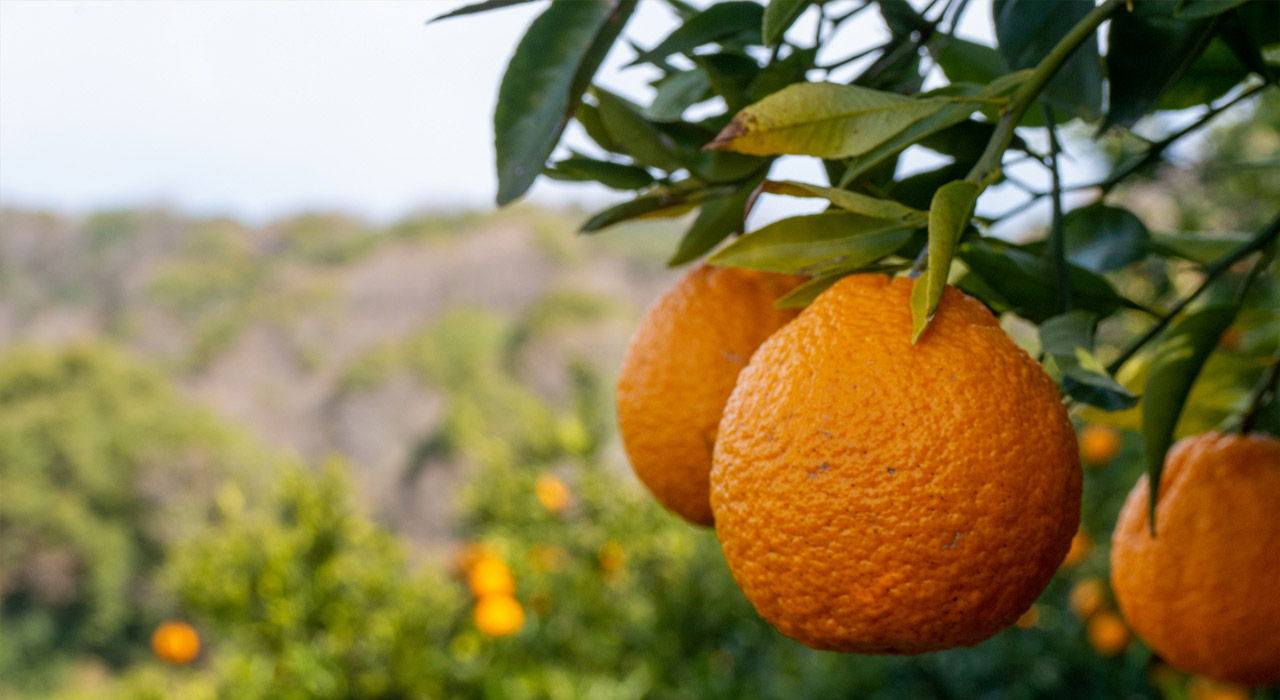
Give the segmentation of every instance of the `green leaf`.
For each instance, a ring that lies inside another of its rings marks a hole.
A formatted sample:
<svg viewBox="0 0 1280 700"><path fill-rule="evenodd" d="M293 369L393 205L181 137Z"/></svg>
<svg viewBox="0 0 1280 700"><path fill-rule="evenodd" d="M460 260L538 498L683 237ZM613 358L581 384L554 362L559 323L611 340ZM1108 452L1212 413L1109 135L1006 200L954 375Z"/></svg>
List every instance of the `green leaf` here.
<svg viewBox="0 0 1280 700"><path fill-rule="evenodd" d="M1093 0L1058 0L1054 2L1039 0L994 0L992 7L1000 52L1013 70L1035 68L1077 23L1094 8ZM1042 94L1045 101L1051 106L1092 121L1101 116L1102 94L1102 69L1096 35L1090 36L1072 55L1053 78Z"/></svg>
<svg viewBox="0 0 1280 700"><path fill-rule="evenodd" d="M1263 47L1280 42L1280 2L1255 2L1246 4L1224 16L1219 31L1222 38L1245 66L1273 84L1277 77L1277 69L1269 64L1263 54Z"/></svg>
<svg viewBox="0 0 1280 700"><path fill-rule="evenodd" d="M892 183L884 192L889 197L911 207L929 208L936 191L941 187L955 180L965 179L973 163L953 162L928 171L920 172Z"/></svg>
<svg viewBox="0 0 1280 700"><path fill-rule="evenodd" d="M910 303L913 321L912 344L917 343L935 314L942 297L950 270L951 262L961 235L968 225L981 190L976 183L959 180L948 183L938 189L933 198L928 217L928 269L923 277L917 280L913 287Z"/></svg>
<svg viewBox="0 0 1280 700"><path fill-rule="evenodd" d="M780 220L741 237L711 257L708 262L718 265L787 273L818 274L833 268L867 265L894 252L909 240L914 226L900 221L887 221L844 212L825 212Z"/></svg>
<svg viewBox="0 0 1280 700"><path fill-rule="evenodd" d="M1157 109L1183 109L1212 102L1246 79L1250 72L1224 40L1215 37L1209 43L1201 55L1181 78L1162 96L1157 105Z"/></svg>
<svg viewBox="0 0 1280 700"><path fill-rule="evenodd" d="M1179 0L1173 14L1175 18L1183 20L1200 19L1214 16L1228 11L1243 4L1249 0Z"/></svg>
<svg viewBox="0 0 1280 700"><path fill-rule="evenodd" d="M655 47L640 54L630 65L657 61L675 53L686 53L697 47L742 35L745 42L757 44L762 42L760 34L765 9L757 3L739 0L715 3L686 20L682 24Z"/></svg>
<svg viewBox="0 0 1280 700"><path fill-rule="evenodd" d="M504 8L529 2L533 0L484 0L484 1L461 7L441 15L435 17L428 21L429 24L456 17L486 12L492 10Z"/></svg>
<svg viewBox="0 0 1280 700"><path fill-rule="evenodd" d="M743 232L745 226L746 208L747 202L764 177L760 177L743 184L736 192L726 197L710 200L703 204L699 214L681 239L675 252L668 262L669 266L681 265L696 259L708 252L730 235Z"/></svg>
<svg viewBox="0 0 1280 700"><path fill-rule="evenodd" d="M1150 518L1153 531L1156 502L1166 453L1172 443L1177 423L1187 397L1203 365L1234 318L1234 307L1212 306L1184 316L1168 330L1154 351L1144 391L1142 419L1150 494Z"/></svg>
<svg viewBox="0 0 1280 700"><path fill-rule="evenodd" d="M630 102L598 87L592 87L592 94L596 99L602 123L613 141L639 164L668 171L680 170L683 166L675 152L676 144L653 124L640 115L639 110Z"/></svg>
<svg viewBox="0 0 1280 700"><path fill-rule="evenodd" d="M863 154L851 159L839 183L841 187L846 186L911 145L920 141L926 137L965 121L975 110L976 104L956 102L947 105L935 113L914 123L885 141ZM1030 75L1030 71L1023 71L1001 77L987 86L959 85L950 85L950 94L959 97L998 97L1016 88Z"/></svg>
<svg viewBox="0 0 1280 700"><path fill-rule="evenodd" d="M643 168L636 166L597 160L581 156L575 156L554 163L548 172L549 176L578 181L594 181L614 189L631 190L640 189L652 184L655 179Z"/></svg>
<svg viewBox="0 0 1280 700"><path fill-rule="evenodd" d="M670 122L679 121L686 110L691 106L707 98L710 87L710 80L703 70L691 70L665 76L657 85L657 91L652 102L644 111L644 116L650 120L660 122Z"/></svg>
<svg viewBox="0 0 1280 700"><path fill-rule="evenodd" d="M590 138L603 149L610 152L619 154L623 153L622 149L613 139L604 126L597 107L582 100L576 107L574 117L582 126Z"/></svg>
<svg viewBox="0 0 1280 700"><path fill-rule="evenodd" d="M910 263L885 263L861 266L838 267L806 282L795 288L775 302L775 308L801 308L810 304L823 292L844 277L854 274L887 274L891 276L910 267Z"/></svg>
<svg viewBox="0 0 1280 700"><path fill-rule="evenodd" d="M764 11L762 23L762 40L765 46L772 46L778 43L786 32L810 4L809 0L770 0Z"/></svg>
<svg viewBox="0 0 1280 700"><path fill-rule="evenodd" d="M755 60L743 55L734 53L720 53L695 56L693 60L707 74L712 90L725 100L728 111L735 112L750 104L749 88L762 72Z"/></svg>
<svg viewBox="0 0 1280 700"><path fill-rule="evenodd" d="M1139 218L1126 209L1098 203L1070 211L1063 218L1064 240L1068 261L1094 272L1105 272L1121 268L1145 256L1148 252L1150 235L1146 227Z"/></svg>
<svg viewBox="0 0 1280 700"><path fill-rule="evenodd" d="M1057 292L1054 280L1045 268L1043 259L1017 248L1000 246L987 239L963 244L958 254L974 276L980 279L984 286L999 295L1000 299L989 299L983 294L976 292L984 301L1003 310L1012 311L1035 323L1040 323L1056 314ZM1068 275L1073 305L1083 310L1092 311L1103 317L1110 315L1120 308L1141 308L1118 294L1106 279L1080 267L1069 264ZM960 287L970 291L964 284Z"/></svg>
<svg viewBox="0 0 1280 700"><path fill-rule="evenodd" d="M950 83L965 83L986 84L1007 73L1008 67L1003 57L997 49L953 36L939 53L937 61Z"/></svg>
<svg viewBox="0 0 1280 700"><path fill-rule="evenodd" d="M1153 235L1151 242L1152 248L1158 252L1170 254L1202 264L1209 264L1252 240L1253 234L1249 232L1173 232Z"/></svg>
<svg viewBox="0 0 1280 700"><path fill-rule="evenodd" d="M841 158L863 154L899 133L914 123L937 112L952 102L942 98L917 99L870 89L832 83L804 83L792 85L739 112L730 123L707 147L757 155L796 154L832 158Z"/></svg>
<svg viewBox="0 0 1280 700"><path fill-rule="evenodd" d="M583 92L635 7L635 3L621 0L598 2L554 2L534 20L522 38L504 74L498 95L494 118L498 184L497 203L502 206L518 198L532 185L558 141Z"/></svg>
<svg viewBox="0 0 1280 700"><path fill-rule="evenodd" d="M1123 410L1137 404L1137 397L1113 379L1093 354L1095 329L1097 318L1093 313L1076 310L1050 318L1041 325L1039 331L1042 350L1063 373L1063 392L1079 401L1110 411Z"/></svg>
<svg viewBox="0 0 1280 700"><path fill-rule="evenodd" d="M1115 125L1131 126L1140 118L1155 108L1162 95L1186 73L1207 45L1212 35L1214 24L1213 20L1182 21L1149 12L1119 12L1112 16L1108 32L1107 72L1110 82L1108 111L1101 127L1102 131Z"/></svg>
<svg viewBox="0 0 1280 700"><path fill-rule="evenodd" d="M818 49L811 48L793 50L788 56L780 61L773 62L760 71L759 75L750 85L748 94L752 101L758 101L792 84L806 82L807 73L814 68Z"/></svg>
<svg viewBox="0 0 1280 700"><path fill-rule="evenodd" d="M764 180L762 191L767 193L800 197L825 199L841 209L873 218L895 219L917 218L917 226L924 223L925 213L890 200L883 199L845 190L792 181L782 181Z"/></svg>
<svg viewBox="0 0 1280 700"><path fill-rule="evenodd" d="M913 32L925 32L931 29L930 23L905 0L877 0L880 13L891 33L896 38L909 38Z"/></svg>
<svg viewBox="0 0 1280 700"><path fill-rule="evenodd" d="M614 224L629 220L643 218L669 218L679 216L691 210L698 203L682 193L662 192L642 196L608 208L592 216L579 230L583 233L594 233Z"/></svg>

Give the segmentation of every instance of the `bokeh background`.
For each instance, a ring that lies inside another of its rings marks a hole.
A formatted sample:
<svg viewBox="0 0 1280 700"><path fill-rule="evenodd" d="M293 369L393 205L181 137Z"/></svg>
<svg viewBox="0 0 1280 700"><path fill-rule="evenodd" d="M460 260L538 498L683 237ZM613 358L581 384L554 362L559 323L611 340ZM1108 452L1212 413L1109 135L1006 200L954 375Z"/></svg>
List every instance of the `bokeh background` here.
<svg viewBox="0 0 1280 700"><path fill-rule="evenodd" d="M615 434L611 389L627 338L642 310L678 276L662 264L681 232L680 222L634 223L587 238L574 234L587 209L612 201L606 189L539 183L525 203L494 212L490 115L503 65L536 6L428 26L424 22L460 3L1 2L0 24L0 698L1164 698L1168 700L1251 697L1247 691L1185 676L1161 664L1117 622L1106 582L1109 532L1122 499L1142 469L1138 437L1117 429L1098 439L1115 444L1086 463L1084 527L1063 570L1020 624L975 648L904 659L818 653L780 636L759 619L732 581L712 532L692 528L655 505L631 477ZM1171 165L1117 193L1154 230L1250 230L1261 222L1260 202L1280 200L1280 142L1280 103L1245 108L1176 152ZM167 665L148 646L154 629L167 619L194 625L202 645L191 664ZM1133 144L1116 137L1093 146L1071 139L1069 182L1092 179ZM607 60L602 79L639 96L650 88L623 46ZM675 24L661 2L645 1L629 31L654 42ZM991 37L989 5L974 1L961 28L976 41ZM475 614L481 598L511 594L520 611L483 622ZM840 46L843 53L885 38L870 12ZM1034 235L1044 213L1033 208L1000 233L1013 239ZM1138 263L1115 276L1119 285L1171 284ZM1139 127L1156 137L1199 115L1190 109ZM774 175L820 181L803 161L783 160ZM753 225L796 212L775 201L753 212ZM1217 386L1198 405L1230 407L1234 387ZM1231 372L1229 346L1205 372ZM1015 206L1015 196L996 192L988 206ZM929 156L916 152L902 167L924 167Z"/></svg>

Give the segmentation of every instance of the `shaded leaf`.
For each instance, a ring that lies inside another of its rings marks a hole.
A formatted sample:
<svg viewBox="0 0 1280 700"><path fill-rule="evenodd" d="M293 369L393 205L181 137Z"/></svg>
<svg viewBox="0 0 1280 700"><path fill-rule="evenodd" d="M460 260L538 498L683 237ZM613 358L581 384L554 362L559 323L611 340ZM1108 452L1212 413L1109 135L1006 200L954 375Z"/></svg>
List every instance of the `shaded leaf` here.
<svg viewBox="0 0 1280 700"><path fill-rule="evenodd" d="M679 121L684 112L692 105L705 99L710 88L710 81L706 73L701 70L690 70L669 75L657 84L657 91L652 102L644 111L644 116L653 121L663 122L670 121Z"/></svg>
<svg viewBox="0 0 1280 700"><path fill-rule="evenodd" d="M1060 0L1053 2L1038 0L994 0L992 7L1000 52L1013 70L1036 67L1069 31L1094 8L1093 0ZM1043 92L1043 99L1051 106L1093 122L1102 114L1102 70L1096 33L1081 45L1062 66Z"/></svg>
<svg viewBox="0 0 1280 700"><path fill-rule="evenodd" d="M554 2L534 20L522 38L503 76L494 116L498 184L497 203L502 206L521 196L532 185L558 141L583 92L635 7L635 2L611 0L607 2Z"/></svg>
<svg viewBox="0 0 1280 700"><path fill-rule="evenodd" d="M724 99L729 112L735 112L750 104L749 87L761 73L760 67L753 58L734 53L696 55L693 60L707 74L712 91Z"/></svg>
<svg viewBox="0 0 1280 700"><path fill-rule="evenodd" d="M1069 262L1094 272L1105 272L1121 268L1145 256L1149 249L1150 234L1141 220L1127 209L1098 203L1070 211L1063 218L1064 242Z"/></svg>
<svg viewBox="0 0 1280 700"><path fill-rule="evenodd" d="M1154 514L1166 454L1172 442L1177 423L1187 397L1201 369L1234 317L1233 307L1214 306L1186 315L1172 326L1161 339L1154 352L1145 386L1142 410L1146 460L1150 489L1150 522L1154 532Z"/></svg>
<svg viewBox="0 0 1280 700"><path fill-rule="evenodd" d="M553 163L547 174L554 178L578 181L593 181L615 189L632 190L646 187L654 182L652 175L642 167L598 160L580 156L576 156Z"/></svg>
<svg viewBox="0 0 1280 700"><path fill-rule="evenodd" d="M832 83L804 83L790 86L739 112L732 121L707 147L757 155L794 154L833 158L855 156L866 152L902 131L911 124L935 113L950 103L946 98L917 99L870 89Z"/></svg>
<svg viewBox="0 0 1280 700"><path fill-rule="evenodd" d="M1172 16L1182 20L1206 18L1226 12L1247 2L1249 0L1179 0Z"/></svg>
<svg viewBox="0 0 1280 700"><path fill-rule="evenodd" d="M939 53L937 60L948 80L953 83L965 83L986 84L1009 72L1006 61L997 49L954 36Z"/></svg>
<svg viewBox="0 0 1280 700"><path fill-rule="evenodd" d="M777 43L791 26L810 4L809 0L770 0L764 11L762 23L762 41L765 46L772 46Z"/></svg>
<svg viewBox="0 0 1280 700"><path fill-rule="evenodd" d="M1275 82L1278 70L1268 62L1263 54L1263 47L1280 42L1280 2L1255 2L1245 4L1223 17L1219 31L1222 38L1244 65L1268 81Z"/></svg>
<svg viewBox="0 0 1280 700"><path fill-rule="evenodd" d="M772 63L760 71L759 75L750 85L748 95L752 101L758 101L790 85L806 81L808 71L814 68L818 49L813 48L795 49L784 59Z"/></svg>
<svg viewBox="0 0 1280 700"><path fill-rule="evenodd" d="M1212 102L1248 77L1250 70L1240 60L1232 49L1221 38L1213 38L1201 55L1181 78L1162 96L1157 105L1157 109L1183 109Z"/></svg>
<svg viewBox="0 0 1280 700"><path fill-rule="evenodd" d="M891 276L909 268L911 263L901 262L899 263L882 263L864 266L840 267L812 279L793 289L774 303L775 308L802 308L810 304L823 292L844 277L855 274L887 274Z"/></svg>
<svg viewBox="0 0 1280 700"><path fill-rule="evenodd" d="M1077 310L1053 317L1045 321L1039 329L1042 351L1050 358L1063 374L1063 388L1065 393L1078 401L1110 411L1121 410L1137 405L1137 397L1108 374L1105 368L1094 356L1094 335L1097 319L1093 313Z"/></svg>
<svg viewBox="0 0 1280 700"><path fill-rule="evenodd" d="M894 252L909 240L913 226L899 221L890 221L841 212L826 212L780 220L741 237L712 256L709 260L712 264L787 273L818 274L836 267L849 267L869 264Z"/></svg>
<svg viewBox="0 0 1280 700"><path fill-rule="evenodd" d="M841 209L873 218L894 219L917 218L916 225L923 225L925 213L890 200L883 199L845 190L792 181L782 181L764 180L763 192L798 197L825 199Z"/></svg>
<svg viewBox="0 0 1280 700"><path fill-rule="evenodd" d="M437 16L428 21L428 24L451 18L480 13L526 3L533 0L483 0L485 1L464 6Z"/></svg>
<svg viewBox="0 0 1280 700"><path fill-rule="evenodd" d="M1057 302L1056 282L1045 268L1043 259L1017 248L999 246L987 240L963 243L958 254L974 276L981 280L985 288L995 292L1000 297L994 300L977 290L971 290L986 302L1003 310L1013 311L1033 322L1040 323L1055 315ZM1118 294L1106 279L1080 267L1069 264L1068 274L1073 304L1080 309L1095 312L1101 317L1108 316L1120 308L1141 308ZM960 284L967 291L971 291L970 287Z"/></svg>
<svg viewBox="0 0 1280 700"><path fill-rule="evenodd" d="M683 166L675 152L675 144L670 138L642 116L636 106L626 100L598 87L593 87L592 94L597 100L599 113L604 127L612 139L627 154L640 164L668 171L678 170Z"/></svg>
<svg viewBox="0 0 1280 700"><path fill-rule="evenodd" d="M1108 53L1105 60L1110 83L1108 111L1101 128L1106 129L1116 125L1131 126L1140 118L1155 108L1162 95L1187 72L1209 42L1214 26L1213 20L1182 21L1152 13L1120 12L1112 16L1108 32Z"/></svg>
<svg viewBox="0 0 1280 700"><path fill-rule="evenodd" d="M948 183L937 190L931 204L928 217L928 270L913 286L910 303L913 321L912 344L917 342L934 316L943 294L951 267L951 262L961 235L969 223L980 189L976 183L961 180Z"/></svg>
<svg viewBox="0 0 1280 700"><path fill-rule="evenodd" d="M612 153L623 153L622 148L613 139L604 126L597 107L582 100L576 107L574 117L582 126L590 138L603 149Z"/></svg>
<svg viewBox="0 0 1280 700"><path fill-rule="evenodd" d="M668 262L670 266L680 265L696 259L708 252L730 235L743 232L745 226L746 206L750 197L763 178L761 177L743 184L737 191L728 196L708 201L703 204L698 215L680 241L675 252Z"/></svg>
<svg viewBox="0 0 1280 700"><path fill-rule="evenodd" d="M745 42L761 44L760 32L765 8L757 3L740 0L731 0L727 2L715 3L687 19L675 30L656 46L640 54L631 65L662 59L674 53L686 53L697 47L743 34Z"/></svg>
<svg viewBox="0 0 1280 700"><path fill-rule="evenodd" d="M1253 237L1252 232L1172 232L1153 235L1150 243L1151 247L1158 252L1173 255L1202 264L1209 264L1249 242Z"/></svg>
<svg viewBox="0 0 1280 700"><path fill-rule="evenodd" d="M913 32L926 32L931 30L931 24L905 0L877 0L879 12L893 36L897 38L909 38Z"/></svg>
<svg viewBox="0 0 1280 700"><path fill-rule="evenodd" d="M643 218L667 218L679 216L691 210L698 203L681 193L661 192L642 196L608 208L592 216L579 230L583 233L594 233L614 224L629 220Z"/></svg>

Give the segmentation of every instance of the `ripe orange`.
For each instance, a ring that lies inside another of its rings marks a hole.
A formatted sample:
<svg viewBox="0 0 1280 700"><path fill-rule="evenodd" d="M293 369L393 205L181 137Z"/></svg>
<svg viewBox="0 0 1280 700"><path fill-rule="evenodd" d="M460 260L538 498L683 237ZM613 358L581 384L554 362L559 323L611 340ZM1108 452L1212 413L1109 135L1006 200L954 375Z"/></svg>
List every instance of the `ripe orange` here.
<svg viewBox="0 0 1280 700"><path fill-rule="evenodd" d="M1080 432L1080 454L1086 464L1096 467L1102 467L1108 465L1118 455L1122 448L1122 442L1119 434L1114 428L1097 424L1088 426Z"/></svg>
<svg viewBox="0 0 1280 700"><path fill-rule="evenodd" d="M1112 585L1122 612L1139 637L1174 667L1228 681L1253 685L1280 682L1280 546L1280 440L1269 436L1207 433L1180 440L1168 453L1159 492L1154 539L1148 527L1148 483L1145 476L1138 481L1122 509L1112 539Z"/></svg>
<svg viewBox="0 0 1280 700"><path fill-rule="evenodd" d="M638 477L662 505L691 522L711 526L713 519L708 495L712 450L724 405L739 374L759 344L798 314L795 309L775 309L772 303L799 284L804 278L726 268L703 266L689 272L648 311L635 331L622 366L616 394L619 427L623 444Z"/></svg>
<svg viewBox="0 0 1280 700"><path fill-rule="evenodd" d="M1123 653L1128 647L1131 637L1129 629L1120 617L1111 612L1101 612L1092 617L1087 624L1087 635L1091 645L1099 655L1106 657L1114 657Z"/></svg>
<svg viewBox="0 0 1280 700"><path fill-rule="evenodd" d="M911 345L910 280L862 274L841 279L755 353L728 402L716 444L711 495L718 537L735 578L762 616L783 633L815 648L874 653L917 653L975 644L1014 622L1033 603L1063 560L1079 522L1081 479L1075 435L1053 381L1037 363L1014 344L983 304L948 286L932 324L916 346Z"/></svg>
<svg viewBox="0 0 1280 700"><path fill-rule="evenodd" d="M512 595L515 590L515 582L507 565L500 558L490 555L482 555L472 566L468 574L468 583L473 595L479 598L492 595Z"/></svg>
<svg viewBox="0 0 1280 700"><path fill-rule="evenodd" d="M158 626L153 633L151 640L151 647L155 655L166 663L176 665L186 664L195 659L201 649L198 635L194 628L185 622L175 621L168 621Z"/></svg>
<svg viewBox="0 0 1280 700"><path fill-rule="evenodd" d="M1082 530L1074 535L1071 542L1070 547L1062 563L1062 567L1073 567L1086 562L1092 553L1094 545L1092 538L1087 533Z"/></svg>
<svg viewBox="0 0 1280 700"><path fill-rule="evenodd" d="M570 500L570 493L567 486L556 476L549 474L544 474L539 476L535 483L535 493L538 499L547 510L556 513L561 513L568 507Z"/></svg>
<svg viewBox="0 0 1280 700"><path fill-rule="evenodd" d="M509 595L498 594L482 597L473 610L473 619L478 630L487 636L498 637L514 634L522 628L525 618L524 612L518 601Z"/></svg>
<svg viewBox="0 0 1280 700"><path fill-rule="evenodd" d="M1079 581L1072 587L1068 599L1070 607L1081 620L1087 620L1101 610L1106 601L1105 583L1097 578L1090 578Z"/></svg>

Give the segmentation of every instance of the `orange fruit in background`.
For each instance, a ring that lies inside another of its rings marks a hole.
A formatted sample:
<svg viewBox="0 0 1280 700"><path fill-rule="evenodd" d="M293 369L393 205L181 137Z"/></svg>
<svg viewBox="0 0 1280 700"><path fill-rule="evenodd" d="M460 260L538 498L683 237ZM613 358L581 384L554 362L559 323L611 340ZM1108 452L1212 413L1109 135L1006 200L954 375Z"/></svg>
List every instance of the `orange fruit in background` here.
<svg viewBox="0 0 1280 700"><path fill-rule="evenodd" d="M1038 606L1033 605L1016 620L1015 625L1021 629L1031 629L1039 622L1040 615Z"/></svg>
<svg viewBox="0 0 1280 700"><path fill-rule="evenodd" d="M708 497L712 452L722 411L740 372L760 343L798 314L796 309L774 309L773 302L803 282L805 278L702 265L688 273L647 311L632 338L621 368L616 395L620 435L636 475L662 505L692 523L711 526L713 519Z"/></svg>
<svg viewBox="0 0 1280 700"><path fill-rule="evenodd" d="M763 344L739 378L720 425L711 480L716 530L734 577L761 615L783 633L815 648L870 653L917 653L976 644L1012 623L1033 604L1061 563L1079 523L1081 480L1075 434L1052 378L1009 338L983 304L948 286L931 326L916 345L911 344L910 280L857 274L838 281L793 321Z"/></svg>
<svg viewBox="0 0 1280 700"><path fill-rule="evenodd" d="M556 476L549 474L544 474L539 476L535 483L535 493L538 499L545 508L554 513L561 513L568 507L570 500L570 493L568 487Z"/></svg>
<svg viewBox="0 0 1280 700"><path fill-rule="evenodd" d="M511 595L498 594L486 596L480 599L473 611L473 620L478 630L487 636L498 637L510 635L519 631L524 624L525 616L523 609L519 603Z"/></svg>
<svg viewBox="0 0 1280 700"><path fill-rule="evenodd" d="M1114 657L1123 653L1127 648L1131 640L1130 630L1123 620L1112 612L1101 612L1090 618L1087 624L1087 635L1091 645L1099 655L1107 657Z"/></svg>
<svg viewBox="0 0 1280 700"><path fill-rule="evenodd" d="M1080 432L1080 454L1084 462L1090 466L1101 467L1108 465L1120 452L1122 448L1122 442L1121 437L1117 430L1109 426L1093 424L1086 427Z"/></svg>
<svg viewBox="0 0 1280 700"><path fill-rule="evenodd" d="M1206 433L1180 440L1167 454L1155 517L1156 537L1152 538L1148 525L1148 481L1144 475L1130 493L1122 509L1112 539L1112 586L1121 610L1137 635L1170 664L1180 669L1238 683L1253 685L1280 683L1280 440L1270 436Z"/></svg>
<svg viewBox="0 0 1280 700"><path fill-rule="evenodd" d="M198 634L192 626L184 622L176 621L168 621L158 626L153 633L151 640L151 647L155 655L164 662L175 665L186 664L195 659L199 652L200 646Z"/></svg>
<svg viewBox="0 0 1280 700"><path fill-rule="evenodd" d="M1248 690L1237 685L1224 683L1201 676L1195 676L1190 679L1186 686L1187 694L1190 700L1250 700L1251 694Z"/></svg>
<svg viewBox="0 0 1280 700"><path fill-rule="evenodd" d="M1073 567L1083 563L1088 560L1093 551L1094 543L1090 535L1082 530L1076 533L1073 537L1071 541L1070 547L1062 563L1062 567Z"/></svg>
<svg viewBox="0 0 1280 700"><path fill-rule="evenodd" d="M1087 620L1102 609L1106 601L1105 583L1099 578L1089 578L1077 582L1069 592L1068 602L1074 613L1082 620Z"/></svg>
<svg viewBox="0 0 1280 700"><path fill-rule="evenodd" d="M472 566L468 574L468 584L471 591L477 598L493 595L512 595L515 590L515 582L506 563L499 558L491 555L482 555Z"/></svg>
<svg viewBox="0 0 1280 700"><path fill-rule="evenodd" d="M598 558L601 568L607 572L615 572L622 568L625 561L625 552L621 545L615 542L611 541L601 546L598 552Z"/></svg>

